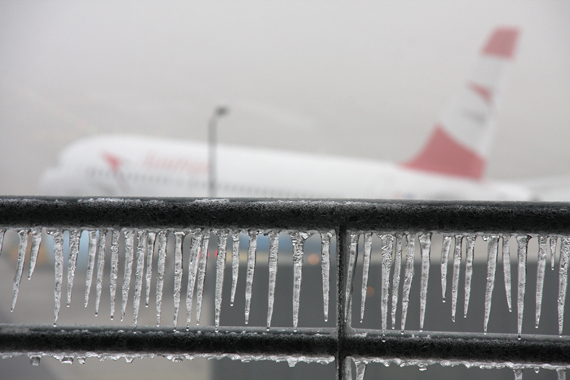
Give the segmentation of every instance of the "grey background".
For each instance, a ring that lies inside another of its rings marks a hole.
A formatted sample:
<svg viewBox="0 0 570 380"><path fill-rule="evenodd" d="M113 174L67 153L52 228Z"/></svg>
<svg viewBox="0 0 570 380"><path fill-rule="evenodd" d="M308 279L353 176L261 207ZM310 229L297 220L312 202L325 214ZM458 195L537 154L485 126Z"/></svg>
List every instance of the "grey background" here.
<svg viewBox="0 0 570 380"><path fill-rule="evenodd" d="M467 78L490 31L498 25L518 25L522 32L515 63L509 74L487 172L492 179L511 180L570 174L570 152L565 141L570 122L570 3L564 1L490 1L468 2L442 1L326 2L316 1L302 2L288 1L192 2L0 1L0 165L0 194L36 194L38 173L55 161L56 154L64 145L87 135L119 132L202 140L206 138L205 124L214 106L224 101L233 111L220 125L220 140L224 143L400 161L410 158L421 146L446 104Z"/></svg>

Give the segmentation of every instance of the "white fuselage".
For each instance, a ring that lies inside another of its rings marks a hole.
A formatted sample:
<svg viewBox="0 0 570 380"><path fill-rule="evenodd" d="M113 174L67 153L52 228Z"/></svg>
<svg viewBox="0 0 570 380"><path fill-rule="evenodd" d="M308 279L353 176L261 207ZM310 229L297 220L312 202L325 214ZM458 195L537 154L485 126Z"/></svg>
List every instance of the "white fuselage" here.
<svg viewBox="0 0 570 380"><path fill-rule="evenodd" d="M217 150L217 176L216 197L258 197L353 198L379 199L384 198L449 200L531 200L534 196L524 188L501 183L466 179L410 169L394 164L370 160L243 147L218 145ZM56 165L43 173L40 183L40 191L47 195L72 196L101 196L200 197L208 196L208 146L202 142L132 136L114 136L110 135L85 139L72 144L62 152Z"/></svg>

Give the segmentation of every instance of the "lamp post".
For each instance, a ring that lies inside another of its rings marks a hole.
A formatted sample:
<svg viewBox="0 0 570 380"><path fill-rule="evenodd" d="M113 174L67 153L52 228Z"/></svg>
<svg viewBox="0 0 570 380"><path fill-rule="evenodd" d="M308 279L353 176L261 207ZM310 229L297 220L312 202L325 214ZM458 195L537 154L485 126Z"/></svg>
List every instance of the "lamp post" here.
<svg viewBox="0 0 570 380"><path fill-rule="evenodd" d="M208 166L208 197L216 197L216 156L217 134L217 125L219 118L229 113L228 107L220 105L215 108L213 113L209 121L208 126L208 143L209 141L208 150L209 157Z"/></svg>

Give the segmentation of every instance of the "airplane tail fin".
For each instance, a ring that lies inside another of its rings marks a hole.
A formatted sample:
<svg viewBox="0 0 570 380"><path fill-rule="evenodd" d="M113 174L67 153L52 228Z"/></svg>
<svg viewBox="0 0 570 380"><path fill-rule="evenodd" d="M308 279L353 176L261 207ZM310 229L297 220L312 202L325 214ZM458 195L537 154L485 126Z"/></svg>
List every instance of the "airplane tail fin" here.
<svg viewBox="0 0 570 380"><path fill-rule="evenodd" d="M473 179L482 179L494 127L494 120L499 92L506 67L513 58L515 48L519 33L518 29L510 27L501 27L494 30L481 52L481 59L475 70L469 79L444 113L440 122L436 124L432 133L426 144L417 156L402 165L408 168Z"/></svg>

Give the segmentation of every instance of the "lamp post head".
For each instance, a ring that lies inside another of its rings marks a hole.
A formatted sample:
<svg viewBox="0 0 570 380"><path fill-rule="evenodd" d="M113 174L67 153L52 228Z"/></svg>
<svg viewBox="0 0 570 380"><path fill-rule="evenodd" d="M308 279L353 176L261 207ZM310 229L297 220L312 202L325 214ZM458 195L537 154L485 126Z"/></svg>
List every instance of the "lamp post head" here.
<svg viewBox="0 0 570 380"><path fill-rule="evenodd" d="M228 107L224 105L220 105L215 108L214 114L217 116L223 116L228 114L229 113L229 109Z"/></svg>

